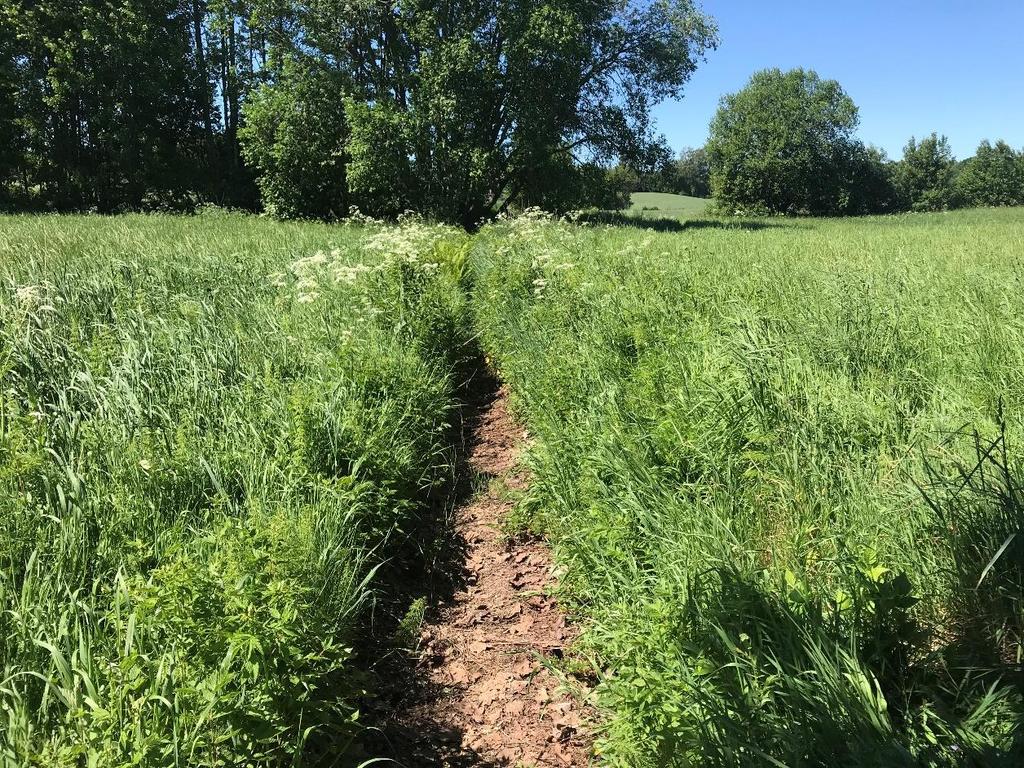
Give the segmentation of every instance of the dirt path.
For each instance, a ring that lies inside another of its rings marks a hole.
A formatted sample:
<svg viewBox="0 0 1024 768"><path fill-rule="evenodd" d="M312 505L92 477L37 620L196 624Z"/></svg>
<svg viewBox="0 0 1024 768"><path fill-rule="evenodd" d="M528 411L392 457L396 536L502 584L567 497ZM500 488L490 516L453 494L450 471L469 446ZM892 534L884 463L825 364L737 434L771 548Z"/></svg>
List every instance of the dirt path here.
<svg viewBox="0 0 1024 768"><path fill-rule="evenodd" d="M509 415L505 390L500 390L479 406L476 422L469 425L468 464L487 487L455 510L454 526L465 553L464 579L452 598L428 614L421 633L420 686L393 714L391 734L402 733L400 763L409 766L587 766L589 750L583 710L564 692L558 678L545 667L542 658L557 659L576 634L548 593L553 581L550 554L542 541L506 539L499 528L512 506L494 487L522 488L526 480L516 469L517 453L525 434Z"/></svg>

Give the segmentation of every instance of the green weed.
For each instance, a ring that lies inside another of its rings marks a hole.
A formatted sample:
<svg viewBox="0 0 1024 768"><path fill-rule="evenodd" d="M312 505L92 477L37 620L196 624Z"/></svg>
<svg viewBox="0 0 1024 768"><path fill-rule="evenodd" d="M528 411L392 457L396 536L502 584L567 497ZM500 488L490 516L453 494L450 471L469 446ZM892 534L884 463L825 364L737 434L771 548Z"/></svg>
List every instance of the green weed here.
<svg viewBox="0 0 1024 768"><path fill-rule="evenodd" d="M194 217L13 217L0 222L0 749L6 764L50 766L310 765L340 763L360 733L359 702L373 693L373 653L401 620L402 577L414 570L434 503L452 477L454 460L451 424L469 331L460 257L464 235L412 222L401 227L293 225L219 213Z"/></svg>
<svg viewBox="0 0 1024 768"><path fill-rule="evenodd" d="M671 231L569 226L539 219L501 223L484 230L473 253L474 315L485 351L494 361L535 441L526 458L535 480L523 503L524 524L548 532L565 573L561 596L585 624L584 649L597 657L597 698L609 714L597 747L609 765L1012 765L1021 760L1023 702L1021 682L1020 454L1015 450L1024 417L1024 333L1020 254L1024 225L1020 209L841 221L804 221L728 230L712 226Z"/></svg>

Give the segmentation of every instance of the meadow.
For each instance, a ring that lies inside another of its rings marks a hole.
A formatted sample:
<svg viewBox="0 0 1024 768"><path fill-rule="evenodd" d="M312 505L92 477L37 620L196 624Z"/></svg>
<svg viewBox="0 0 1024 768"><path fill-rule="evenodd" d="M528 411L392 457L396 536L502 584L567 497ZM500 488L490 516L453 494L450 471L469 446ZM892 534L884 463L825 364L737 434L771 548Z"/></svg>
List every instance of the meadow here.
<svg viewBox="0 0 1024 768"><path fill-rule="evenodd" d="M0 410L0 750L5 764L51 766L293 765L339 763L359 733L359 704L374 692L373 655L400 631L408 582L423 578L433 510L451 482L458 377L470 330L460 278L465 236L442 227L410 226L399 230L293 224L215 213L192 217L12 217L0 221L0 377L3 401Z"/></svg>
<svg viewBox="0 0 1024 768"><path fill-rule="evenodd" d="M535 479L514 521L547 534L563 572L563 595L586 628L579 655L595 677L593 696L607 716L596 748L607 764L619 766L863 765L1018 765L1022 757L1021 633L1024 628L1024 517L1024 412L1024 212L1016 209L862 219L735 222L664 235L639 228L570 228L530 218L485 231L474 250L474 315L483 342L534 440L527 461Z"/></svg>
<svg viewBox="0 0 1024 768"><path fill-rule="evenodd" d="M378 663L415 628L419 595L453 486L467 370L486 354L530 437L524 460L532 479L507 527L544 533L555 550L562 602L584 630L564 669L599 712L597 762L614 766L1016 765L1024 754L1021 637L1024 626L1024 455L1020 450L1024 388L1024 210L1002 209L841 220L702 221L684 229L576 225L533 213L489 225L476 235L422 223L322 225L210 212L196 216L6 217L0 223L0 752L7 764L43 766L344 765L364 726L361 713L381 682Z"/></svg>
<svg viewBox="0 0 1024 768"><path fill-rule="evenodd" d="M707 211L710 201L702 198L666 193L644 192L637 192L630 195L630 205L626 211L628 215L648 219L674 219L685 220L703 217Z"/></svg>

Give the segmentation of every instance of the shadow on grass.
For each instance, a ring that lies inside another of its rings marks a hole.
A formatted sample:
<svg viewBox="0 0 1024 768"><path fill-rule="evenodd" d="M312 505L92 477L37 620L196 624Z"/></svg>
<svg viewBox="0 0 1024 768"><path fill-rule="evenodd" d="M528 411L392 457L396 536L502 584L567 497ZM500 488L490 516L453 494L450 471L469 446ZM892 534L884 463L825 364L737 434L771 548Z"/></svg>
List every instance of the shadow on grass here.
<svg viewBox="0 0 1024 768"><path fill-rule="evenodd" d="M779 222L733 219L702 218L683 220L664 217L648 217L632 215L622 212L610 211L586 212L579 217L578 222L585 225L606 225L650 230L658 232L682 232L687 230L712 229L755 231L766 229L807 228L806 224L791 221Z"/></svg>
<svg viewBox="0 0 1024 768"><path fill-rule="evenodd" d="M1020 534L1024 527L1024 462L1009 441L1007 423L1000 400L996 420L999 432L994 437L964 430L949 437L949 444L966 443L965 448L944 463L926 456L927 482L917 487L935 515L935 537L948 543L958 587L950 603L947 622L948 642L941 652L953 668L971 669L982 679L1012 684L1024 695L1024 664L1019 653L1024 644L1024 541Z"/></svg>

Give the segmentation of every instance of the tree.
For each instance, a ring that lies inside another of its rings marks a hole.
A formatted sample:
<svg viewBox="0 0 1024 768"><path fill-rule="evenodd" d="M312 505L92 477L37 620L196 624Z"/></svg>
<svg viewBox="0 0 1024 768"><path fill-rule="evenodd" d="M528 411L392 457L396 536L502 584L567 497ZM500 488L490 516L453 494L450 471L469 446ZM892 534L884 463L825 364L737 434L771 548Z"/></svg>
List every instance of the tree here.
<svg viewBox="0 0 1024 768"><path fill-rule="evenodd" d="M57 207L93 207L111 211L123 205L138 206L151 196L176 196L190 191L199 181L203 170L194 151L201 143L203 94L191 44L192 13L180 0L85 0L70 4L61 0L0 0L0 16L14 35L13 57L16 65L19 134L22 146L18 172L48 203Z"/></svg>
<svg viewBox="0 0 1024 768"><path fill-rule="evenodd" d="M240 130L244 159L258 174L258 184L266 210L283 217L311 216L329 218L344 216L348 209L346 182L345 149L348 132L337 97L344 75L309 59L294 57L283 64L282 71L273 87L263 86L252 93L246 105L246 120Z"/></svg>
<svg viewBox="0 0 1024 768"><path fill-rule="evenodd" d="M616 190L612 197L621 197L622 193L649 192L677 193L680 183L677 164L672 155L672 151L662 139L653 143L639 168L637 163L625 163L620 161L605 171L605 181L609 190Z"/></svg>
<svg viewBox="0 0 1024 768"><path fill-rule="evenodd" d="M466 0L456 3L416 0L395 4L364 0L316 0L298 8L290 22L300 31L302 53L348 74L348 83L338 83L334 100L346 108L334 118L347 124L347 182L353 202L373 214L392 215L408 208L470 226L519 202L527 192L533 199L578 199L558 192L574 173L598 178L589 169L616 157L641 168L659 141L651 132L650 108L656 101L680 94L702 52L716 44L714 25L688 0L647 0L626 3L621 0ZM251 143L267 136L248 132L243 139ZM268 88L294 87L278 78Z"/></svg>
<svg viewBox="0 0 1024 768"><path fill-rule="evenodd" d="M11 187L16 181L16 174L20 164L20 135L18 116L19 112L17 88L19 79L15 59L15 40L13 23L5 18L5 9L0 6L0 209L5 205L12 195Z"/></svg>
<svg viewBox="0 0 1024 768"><path fill-rule="evenodd" d="M900 210L900 201L894 184L895 164L887 158L886 153L877 147L865 146L858 143L853 146L845 174L846 195L841 212L854 215L888 213Z"/></svg>
<svg viewBox="0 0 1024 768"><path fill-rule="evenodd" d="M848 194L845 175L858 144L853 136L859 120L856 106L835 80L822 80L814 71L796 69L786 72L775 68L756 73L744 89L724 97L710 127L710 138L707 149L711 168L711 183L714 196L725 208L758 209L774 213L827 214L841 212Z"/></svg>
<svg viewBox="0 0 1024 768"><path fill-rule="evenodd" d="M927 211L944 210L955 206L955 188L956 162L945 136L939 137L935 132L918 143L913 136L905 147L903 160L898 164L895 175L895 184L904 206L916 211Z"/></svg>
<svg viewBox="0 0 1024 768"><path fill-rule="evenodd" d="M512 206L537 201L553 209L616 197L603 172L616 159L636 168L654 168L665 147L651 129L650 108L658 100L679 94L704 50L716 44L714 25L688 0L402 0L79 0L0 0L0 194L18 203L63 210L95 208L106 211L211 200L244 206L254 200L253 169L268 208L284 215L338 216L353 202L374 214L393 214L409 208L468 225Z"/></svg>
<svg viewBox="0 0 1024 768"><path fill-rule="evenodd" d="M239 127L240 104L251 88L274 69L265 52L274 36L266 28L279 22L273 9L289 7L283 0L53 0L0 0L0 187L18 190L18 204L55 209L95 208L101 210L191 204L201 198L233 203L254 201L252 181L240 163L235 133Z"/></svg>
<svg viewBox="0 0 1024 768"><path fill-rule="evenodd" d="M703 198L709 197L711 193L710 172L710 164L708 154L705 148L698 148L694 149L683 149L676 163L676 191L681 194Z"/></svg>
<svg viewBox="0 0 1024 768"><path fill-rule="evenodd" d="M969 206L1005 206L1024 205L1024 153L1015 152L1006 142L999 140L994 146L985 140L980 143L975 156L964 161L957 175L956 188L958 198L961 204Z"/></svg>

